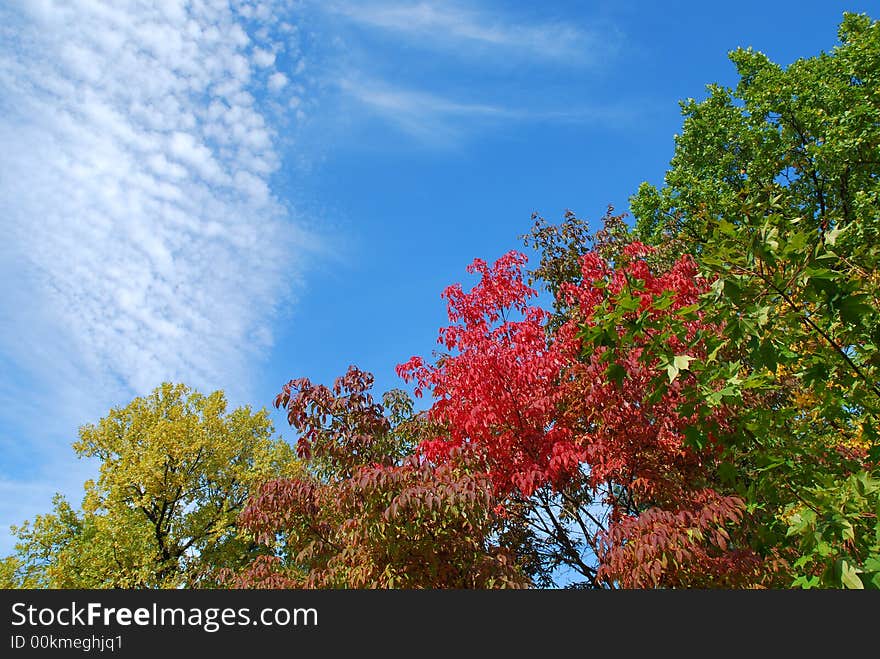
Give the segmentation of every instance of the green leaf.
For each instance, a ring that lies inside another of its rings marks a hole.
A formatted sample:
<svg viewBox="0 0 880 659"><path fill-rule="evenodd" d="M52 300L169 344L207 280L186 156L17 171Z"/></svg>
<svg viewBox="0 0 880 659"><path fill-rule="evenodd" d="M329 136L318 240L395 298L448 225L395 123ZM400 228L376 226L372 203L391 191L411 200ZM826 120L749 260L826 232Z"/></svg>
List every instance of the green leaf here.
<svg viewBox="0 0 880 659"><path fill-rule="evenodd" d="M689 370L689 365L695 358L691 356L687 355L676 355L673 360L673 365L679 370Z"/></svg>
<svg viewBox="0 0 880 659"><path fill-rule="evenodd" d="M837 272L826 268L817 268L811 267L806 269L805 274L812 280L832 280L836 279L841 275Z"/></svg>
<svg viewBox="0 0 880 659"><path fill-rule="evenodd" d="M850 295L843 299L839 305L839 311L842 320L850 324L859 324L863 316L870 314L873 310L872 306L864 301L870 298L866 295Z"/></svg>
<svg viewBox="0 0 880 659"><path fill-rule="evenodd" d="M610 380L616 383L619 388L622 384L626 376L626 370L616 362L614 362L608 366L605 372L606 377Z"/></svg>
<svg viewBox="0 0 880 659"><path fill-rule="evenodd" d="M673 299L672 294L666 290L663 294L655 298L653 305L654 309L659 310L664 310L668 308L672 305Z"/></svg>
<svg viewBox="0 0 880 659"><path fill-rule="evenodd" d="M638 310L641 303L640 298L632 296L628 294L622 294L616 301L617 308L623 311L630 312Z"/></svg>
<svg viewBox="0 0 880 659"><path fill-rule="evenodd" d="M819 577L813 576L808 577L803 575L796 578L793 583L792 586L799 586L804 589L809 589L819 585L820 581Z"/></svg>
<svg viewBox="0 0 880 659"><path fill-rule="evenodd" d="M833 229L825 234L825 240L826 244L832 245L836 244L837 239L840 235L845 229L838 226Z"/></svg>
<svg viewBox="0 0 880 659"><path fill-rule="evenodd" d="M723 219L718 222L718 228L721 233L728 236L733 237L737 237L736 229L735 225L728 221Z"/></svg>
<svg viewBox="0 0 880 659"><path fill-rule="evenodd" d="M718 467L717 471L719 479L723 482L729 484L735 482L737 475L737 471L733 464L729 462L722 462Z"/></svg>
<svg viewBox="0 0 880 659"><path fill-rule="evenodd" d="M770 308L769 306L765 306L759 308L756 315L757 322L759 326L763 326L768 323Z"/></svg>
<svg viewBox="0 0 880 659"><path fill-rule="evenodd" d="M760 363L766 368L772 372L777 371L778 361L777 352L774 345L770 339L766 339L760 343L758 352L760 359Z"/></svg>
<svg viewBox="0 0 880 659"><path fill-rule="evenodd" d="M696 450L700 450L706 445L706 436L695 426L688 426L684 428L683 433L685 437L685 443Z"/></svg>
<svg viewBox="0 0 880 659"><path fill-rule="evenodd" d="M846 588L853 589L864 589L864 585L858 575L858 571L844 559L840 559L841 582Z"/></svg>
<svg viewBox="0 0 880 659"><path fill-rule="evenodd" d="M742 289L738 282L731 279L724 280L724 287L723 289L727 297L736 304L740 303L742 299Z"/></svg>
<svg viewBox="0 0 880 659"><path fill-rule="evenodd" d="M694 313L699 310L700 306L699 304L693 304L681 308L676 311L677 315L684 318L693 318Z"/></svg>

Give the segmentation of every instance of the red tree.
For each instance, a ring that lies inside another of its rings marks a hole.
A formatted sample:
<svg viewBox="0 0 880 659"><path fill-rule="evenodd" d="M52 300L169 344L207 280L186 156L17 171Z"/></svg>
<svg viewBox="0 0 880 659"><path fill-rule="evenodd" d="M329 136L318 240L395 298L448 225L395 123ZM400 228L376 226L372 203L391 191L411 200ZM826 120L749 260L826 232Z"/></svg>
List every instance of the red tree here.
<svg viewBox="0 0 880 659"><path fill-rule="evenodd" d="M742 500L713 491L719 452L713 433L725 431L725 407L696 404L684 392L691 378L690 363L706 358L700 335L713 331L692 309L706 288L691 257L683 256L666 265L651 256L654 249L637 242L623 242L613 252L595 247L579 257L579 276L557 284L557 307L566 310L562 321L551 323L549 313L528 303L538 293L524 282L525 255L510 251L491 266L478 259L467 270L481 278L468 293L458 284L445 289L450 325L440 330L439 341L448 351L429 365L417 356L397 368L402 377L415 382L417 396L429 390L434 399L428 418L443 432L420 443L419 450L430 459L440 461L463 447L480 455L497 497L519 503L525 519L559 548L554 564L570 566L586 577L588 585L754 584L757 558L735 532L744 521ZM686 438L690 428L701 428L706 436L696 445Z"/></svg>
<svg viewBox="0 0 880 659"><path fill-rule="evenodd" d="M226 579L234 587L283 588L465 588L521 587L530 584L513 552L493 540L502 530L492 510L495 504L490 482L474 468L465 451L449 452L441 465L421 461L412 451L425 430L425 420L413 413L411 400L401 390L386 394L382 404L375 402L370 393L373 377L353 366L331 389L304 378L288 382L274 403L286 409L291 426L300 434L296 447L307 468L304 477L267 482L249 502L240 521L269 551L245 570Z"/></svg>

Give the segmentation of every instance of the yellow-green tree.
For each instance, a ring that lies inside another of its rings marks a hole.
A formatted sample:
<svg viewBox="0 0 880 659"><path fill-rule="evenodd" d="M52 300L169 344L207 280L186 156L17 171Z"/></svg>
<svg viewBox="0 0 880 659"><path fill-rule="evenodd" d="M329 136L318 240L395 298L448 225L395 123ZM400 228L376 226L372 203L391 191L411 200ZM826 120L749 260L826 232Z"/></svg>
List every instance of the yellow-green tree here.
<svg viewBox="0 0 880 659"><path fill-rule="evenodd" d="M81 510L76 512L62 496L56 496L52 512L12 529L18 540L15 554L1 564L0 586L30 588L186 588L213 586L212 574L219 568L235 568L252 560L262 549L237 526L237 518L251 493L261 482L297 473L297 461L288 443L273 437L273 427L265 409L254 412L247 406L227 412L227 400L221 390L205 396L183 385L164 383L145 397L138 397L125 407L115 408L97 423L83 426L73 447L79 456L100 459L99 478L87 481Z"/></svg>

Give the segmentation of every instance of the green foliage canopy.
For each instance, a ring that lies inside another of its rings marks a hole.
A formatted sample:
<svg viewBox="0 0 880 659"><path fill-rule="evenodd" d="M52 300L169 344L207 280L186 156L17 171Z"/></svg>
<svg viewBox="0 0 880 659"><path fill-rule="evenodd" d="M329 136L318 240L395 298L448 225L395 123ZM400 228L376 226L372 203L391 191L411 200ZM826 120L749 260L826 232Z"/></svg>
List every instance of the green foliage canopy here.
<svg viewBox="0 0 880 659"><path fill-rule="evenodd" d="M210 585L214 571L244 564L258 551L255 541L239 529L236 521L252 490L259 482L295 472L299 466L288 444L272 437L273 428L266 411L240 407L228 413L225 395L218 390L206 396L179 384L164 383L146 397L138 397L124 407L114 409L97 423L83 426L74 447L79 457L96 457L101 461L98 480L86 482L82 510L77 512L61 495L55 497L53 511L13 529L18 538L15 555L6 559L3 575L4 585L24 587L79 588L172 588Z"/></svg>

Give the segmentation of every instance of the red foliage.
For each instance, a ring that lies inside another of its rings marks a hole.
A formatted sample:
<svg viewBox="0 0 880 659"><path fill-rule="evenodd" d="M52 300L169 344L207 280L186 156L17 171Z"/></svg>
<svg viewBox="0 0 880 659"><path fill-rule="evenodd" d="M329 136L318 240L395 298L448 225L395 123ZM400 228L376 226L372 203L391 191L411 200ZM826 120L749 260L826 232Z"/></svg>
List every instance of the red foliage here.
<svg viewBox="0 0 880 659"><path fill-rule="evenodd" d="M353 367L331 389L303 379L290 381L276 399L276 406L287 409L289 423L301 434L296 446L308 469L302 477L266 482L249 501L239 521L269 552L238 574L226 576L225 584L241 588L468 588L521 587L528 584L511 552L491 540L496 528L491 482L473 466L464 451L450 451L442 464L429 464L413 454L414 436L420 436L425 421L412 413L411 402L402 392L386 393L384 406L375 402L370 394L373 376Z"/></svg>
<svg viewBox="0 0 880 659"><path fill-rule="evenodd" d="M427 365L417 356L396 369L405 380L416 380L416 395L429 388L436 399L428 416L444 428L444 434L421 445L421 449L429 460L441 460L454 447L473 446L484 458L497 492L504 495L515 489L527 497L546 482L561 483L576 470L584 455L574 442L569 429L557 423L558 411L566 392L560 385L563 369L574 360L573 344L549 341L545 331L547 312L527 303L537 293L523 282L524 255L511 251L490 267L478 259L467 270L481 275L481 281L467 294L457 284L444 290L451 324L440 331L439 342L457 354L441 358L436 364Z"/></svg>
<svg viewBox="0 0 880 659"><path fill-rule="evenodd" d="M643 259L635 258L616 270L592 252L582 259L583 284L562 287L569 306L576 305L578 313L553 334L547 332L548 313L526 302L537 293L523 283L524 256L511 251L490 267L478 259L467 269L483 277L468 294L458 284L445 290L451 324L440 331L439 342L453 353L428 366L418 356L398 367L398 373L407 380L415 379L417 396L430 388L435 399L429 416L447 432L420 447L430 459L439 459L452 447L469 445L485 452L490 475L501 493L517 490L527 497L544 485L560 486L588 462L593 486L612 480L653 496L702 459L684 446L682 429L691 420L678 414L680 382L673 382L657 403L644 403L656 379L658 358L644 359L642 346L634 345L617 361L626 373L621 385L608 379L602 349L582 358L585 347L580 337L582 326L595 323L605 301L621 293L635 279L643 282L639 289L640 307L634 314L647 310L655 322L696 300L702 289L692 260L685 257L660 276L653 275ZM651 306L666 291L674 292L673 304L661 311ZM623 251L629 257L643 256L650 248L635 242ZM691 336L671 340L671 350L682 349Z"/></svg>
<svg viewBox="0 0 880 659"><path fill-rule="evenodd" d="M671 383L662 378L660 355L655 353L659 336L670 355L685 353L696 360L705 357L697 332L710 329L698 318L670 323L680 310L694 304L707 287L690 256L682 256L672 266L657 273L648 263L652 248L634 241L623 248L613 263L593 250L581 258L581 280L558 287L569 314L568 320L554 329L546 312L528 303L537 293L523 282L524 255L511 251L491 266L478 259L467 270L481 278L469 293L458 284L445 289L450 325L440 330L439 341L449 352L430 365L417 356L397 368L403 379L415 381L417 396L429 389L435 399L428 417L444 431L419 447L427 458L441 462L451 450L466 447L481 455L497 494L531 496L541 487L559 492L584 473L592 490L605 489L612 527L595 531L605 544L600 559L609 562L602 574L632 585L687 584L683 574L703 571L708 578L730 572L729 583L749 582L756 556L727 542L725 526L740 524L741 502L706 489L718 457L711 436L704 449L696 450L685 442L684 429L698 422L724 429L724 407L682 414L684 372ZM604 343L585 341L586 329L605 326L613 337ZM610 312L626 297L632 309L614 316L616 325L608 327ZM623 377L609 378L611 364ZM680 331L666 336L671 325ZM615 351L618 340L626 351Z"/></svg>
<svg viewBox="0 0 880 659"><path fill-rule="evenodd" d="M745 506L741 498L720 496L710 489L692 493L690 500L680 502L681 507L674 511L651 508L637 516L627 517L600 535L602 550L599 578L626 588L730 588L749 587L759 584L765 571L763 563L754 552L737 547L730 533L735 533L743 517Z"/></svg>
<svg viewBox="0 0 880 659"><path fill-rule="evenodd" d="M563 287L562 293L575 308L575 316L560 329L560 340L576 341L581 328L602 325L610 303L626 294L638 299L638 308L624 314L614 331L624 338L625 352L614 351L610 360L625 373L619 382L608 378L608 347L595 347L571 368L568 383L570 405L566 413L585 450L593 487L611 481L627 488L638 500L653 504L676 503L714 462L716 449L711 443L700 452L686 446L684 429L706 419L719 428L725 427L725 410L721 407L711 413L697 409L687 415L682 413L684 383L689 376L684 373L671 382L664 381L655 337L662 336L672 318L683 308L695 304L707 286L697 275L696 263L685 254L667 270L654 274L644 258L652 249L640 243L631 243L622 250L627 260L615 268L592 252L583 257L581 285ZM698 319L681 322L681 333L669 336L662 347L670 354L685 353L696 360L706 357L701 342L693 340L699 330L708 328ZM640 333L631 332L624 324L639 319ZM669 306L657 302L671 294ZM580 355L592 346L580 345Z"/></svg>

